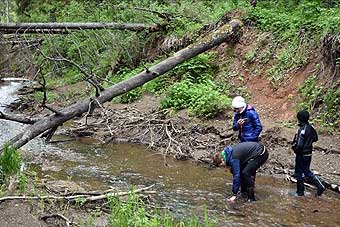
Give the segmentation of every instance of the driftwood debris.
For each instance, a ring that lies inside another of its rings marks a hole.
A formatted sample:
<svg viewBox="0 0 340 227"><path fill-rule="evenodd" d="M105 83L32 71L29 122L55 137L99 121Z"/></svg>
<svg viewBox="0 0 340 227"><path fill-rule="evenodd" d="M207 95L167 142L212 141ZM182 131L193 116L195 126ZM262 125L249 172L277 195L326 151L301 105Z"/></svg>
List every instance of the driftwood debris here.
<svg viewBox="0 0 340 227"><path fill-rule="evenodd" d="M83 120L77 121L78 125L73 127L67 127L63 133L72 136L90 135L95 138L98 134L95 132L101 132L97 138L101 140L105 143L112 142L122 142L143 144L164 154L172 155L179 160L184 160L194 158L196 153L209 152L214 152L218 150L222 150L225 145L230 143L232 139L236 139L232 131L228 131L224 126L220 127L206 126L202 124L190 122L188 119L179 117L167 117L167 110L148 112L144 112L132 107L120 109L105 108L105 116L102 115L102 111L95 112L92 116L93 119L84 126ZM200 161L210 163L208 159L201 159ZM105 129L109 127L111 131Z"/></svg>
<svg viewBox="0 0 340 227"><path fill-rule="evenodd" d="M53 214L45 214L40 217L40 219L45 221L50 218L57 218L61 219L65 221L65 224L67 227L72 226L73 222L68 219L68 218L61 214L57 213Z"/></svg>
<svg viewBox="0 0 340 227"><path fill-rule="evenodd" d="M99 29L107 29L124 30L135 31L137 32L146 30L152 32L161 31L165 27L162 25L148 25L140 23L114 23L116 22L106 23L101 22L99 23L69 23L63 22L65 23L0 23L0 33L8 34L25 33L53 33L53 31L60 32L71 30Z"/></svg>
<svg viewBox="0 0 340 227"><path fill-rule="evenodd" d="M100 107L101 104L111 100L115 97L128 92L133 89L142 85L162 75L175 67L179 64L224 42L228 42L235 41L241 32L241 22L237 20L232 20L227 24L195 43L177 52L171 57L170 57L142 72L126 80L116 84L101 92L98 97L92 97L78 102L59 111L60 114L54 114L44 117L38 121L31 125L26 127L23 132L18 134L7 142L7 143L15 148L19 148L24 145L32 139L50 129L60 126L65 122L73 118L89 111L89 109Z"/></svg>
<svg viewBox="0 0 340 227"><path fill-rule="evenodd" d="M51 199L56 200L75 201L78 199L83 199L83 203L105 199L109 197L120 197L128 195L132 193L139 194L137 193L142 193L153 194L157 192L153 191L147 191L155 185L151 185L146 187L137 189L132 191L124 192L110 192L92 196L88 194L81 194L65 196L55 195L48 195L40 196L42 195L32 196L21 195L15 196L8 196L0 198L0 203L4 201L11 200L49 200Z"/></svg>

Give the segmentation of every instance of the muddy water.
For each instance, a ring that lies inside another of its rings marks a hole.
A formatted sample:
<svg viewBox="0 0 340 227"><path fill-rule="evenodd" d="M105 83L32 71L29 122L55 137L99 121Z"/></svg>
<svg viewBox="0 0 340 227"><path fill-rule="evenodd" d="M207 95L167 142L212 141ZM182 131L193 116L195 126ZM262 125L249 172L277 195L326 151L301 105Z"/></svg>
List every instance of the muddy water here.
<svg viewBox="0 0 340 227"><path fill-rule="evenodd" d="M46 145L40 140L31 141L25 148L23 152L27 160L35 166L41 178L55 180L74 181L86 190L102 190L110 188L117 188L117 190L125 190L134 185L140 187L155 184L154 189L158 192L151 197L153 202L169 210L177 217L185 217L189 215L197 215L202 216L206 209L211 219L217 220L217 226L340 226L340 196L327 191L322 198L316 199L311 194L303 198L297 198L291 195L295 191L295 186L280 179L266 176L257 176L256 193L258 201L254 203L245 203L241 200L234 204L226 203L226 197L230 195L231 183L231 174L222 169L210 169L205 166L195 164L190 161L176 161L170 157L159 155L149 151L143 146L128 144L112 144L102 145L91 139L81 139L76 141ZM4 134L9 134L22 128L21 124L10 125L8 129L5 123L1 120L1 141L4 141ZM54 140L60 140L65 138L55 136Z"/></svg>

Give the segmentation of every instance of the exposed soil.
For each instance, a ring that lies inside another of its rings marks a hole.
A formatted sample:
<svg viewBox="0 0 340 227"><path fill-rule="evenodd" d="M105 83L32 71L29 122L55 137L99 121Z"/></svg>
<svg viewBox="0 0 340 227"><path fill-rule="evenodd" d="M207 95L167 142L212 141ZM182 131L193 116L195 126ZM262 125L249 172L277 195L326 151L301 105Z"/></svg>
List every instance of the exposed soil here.
<svg viewBox="0 0 340 227"><path fill-rule="evenodd" d="M91 136L106 142L113 141L126 141L146 144L157 152L162 152L173 156L178 159L191 159L196 162L203 162L210 165L210 158L213 153L219 151L226 145L237 142L236 135L229 129L232 121L232 113L226 113L212 120L201 120L190 116L186 110L181 111L171 117L158 111L160 97L146 94L141 100L131 104L105 104L107 112L103 114L102 110L96 110L95 114L89 119L87 128L81 127L83 122L81 119L76 119L70 128L65 128L65 130L79 136ZM292 174L294 166L294 154L290 148L290 142L294 135L296 128L285 127L283 123L290 121L295 122L295 107L297 99L297 88L308 76L315 66L316 62L311 62L305 67L297 70L282 82L280 87L275 87L267 80L265 75L253 70L257 66L244 64L243 57L252 46L251 38L247 36L235 48L236 53L239 57L236 67L244 80L240 81L235 80L235 85L246 87L250 96L250 101L255 107L259 114L264 127L261 140L267 146L270 153L269 161L259 171L265 174L276 175L283 177L287 174ZM312 162L312 168L327 184L330 189L331 184L340 185L340 139L339 131L334 135L320 134L319 139L315 146ZM14 202L0 202L0 214L1 226L59 226L57 222L49 224L40 220L32 215L32 207L29 203ZM222 53L226 45L222 45L216 50ZM60 93L69 89L59 88ZM221 60L225 57L221 54Z"/></svg>

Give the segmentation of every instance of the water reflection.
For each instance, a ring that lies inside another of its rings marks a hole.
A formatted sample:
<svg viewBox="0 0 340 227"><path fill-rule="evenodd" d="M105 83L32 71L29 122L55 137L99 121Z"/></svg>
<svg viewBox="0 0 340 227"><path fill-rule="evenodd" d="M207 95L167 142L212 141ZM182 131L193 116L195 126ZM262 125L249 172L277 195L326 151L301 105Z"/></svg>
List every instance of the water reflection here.
<svg viewBox="0 0 340 227"><path fill-rule="evenodd" d="M83 186L92 190L97 189L105 189L112 187L124 189L129 188L132 184L141 186L155 184L155 189L158 193L155 197L158 205L168 208L177 218L193 214L202 215L206 209L210 215L218 220L217 226L339 226L340 222L336 216L340 211L339 196L327 191L324 197L319 199L313 198L312 194L304 198L297 198L291 195L295 189L295 185L286 182L282 179L262 176L257 177L256 194L259 200L255 203L245 203L241 200L235 204L228 204L225 198L230 194L231 174L222 169L210 169L204 166L195 164L190 161L177 161L170 157L165 157L149 151L143 146L127 144L111 144L103 146L90 139L82 139L82 140L60 144L58 148L68 152L53 157L54 165L65 166L63 171L45 171L44 173L58 179L69 176ZM68 156L79 157L80 163L76 160L70 161ZM45 157L51 157L48 153Z"/></svg>
<svg viewBox="0 0 340 227"><path fill-rule="evenodd" d="M156 203L160 206L168 208L177 217L183 217L194 214L201 215L207 210L209 215L217 220L217 226L334 226L340 226L338 215L340 211L340 196L326 190L325 196L318 199L309 196L302 198L297 198L290 195L295 189L295 185L287 183L280 179L270 177L258 176L256 186L256 194L258 201L254 203L246 203L239 201L234 204L227 204L226 197L230 194L231 182L231 174L222 169L210 169L205 166L198 165L189 161L179 161L149 151L143 146L127 144L114 144L102 145L93 140L84 138L76 141L46 145L41 139L35 139L23 147L22 151L27 161L35 164L41 178L46 178L50 180L61 180L77 182L81 187L87 190L104 190L108 188L117 188L117 190L126 190L133 185L142 186L154 184L157 193L154 197ZM16 123L1 120L0 135L0 143L10 138L23 129L23 125ZM6 105L16 96L11 94L19 84L12 82L0 88L0 105ZM53 137L58 140L64 137Z"/></svg>

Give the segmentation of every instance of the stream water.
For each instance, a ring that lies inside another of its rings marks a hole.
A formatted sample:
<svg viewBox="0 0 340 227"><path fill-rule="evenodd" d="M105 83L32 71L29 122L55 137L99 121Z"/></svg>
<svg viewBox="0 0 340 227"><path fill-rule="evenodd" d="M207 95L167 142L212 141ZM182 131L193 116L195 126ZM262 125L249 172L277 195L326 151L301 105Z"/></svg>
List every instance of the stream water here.
<svg viewBox="0 0 340 227"><path fill-rule="evenodd" d="M97 141L87 138L83 138L75 141L56 143L46 145L42 140L35 139L23 147L23 154L25 158L38 172L41 178L58 181L70 181L75 182L83 188L91 191L112 188L119 190L126 190L134 184L137 188L154 184L153 189L158 192L150 197L158 205L167 209L176 217L186 217L193 214L202 217L206 210L210 218L216 220L217 226L275 226L279 227L288 226L340 226L340 195L328 191L320 198L313 198L314 190L309 190L310 194L305 197L294 197L295 185L280 179L268 176L257 176L256 185L256 194L258 201L254 203L246 203L242 201L232 204L226 202L226 197L230 195L232 178L230 173L222 169L210 169L206 166L196 164L190 161L178 161L150 151L144 146L129 144L101 144ZM0 105L5 105L15 100L15 92L21 84L14 82L5 82L0 85ZM0 140L1 144L24 128L22 124L0 120ZM64 139L57 137L53 139ZM0 111L4 111L2 106Z"/></svg>

